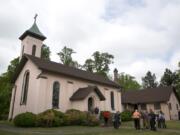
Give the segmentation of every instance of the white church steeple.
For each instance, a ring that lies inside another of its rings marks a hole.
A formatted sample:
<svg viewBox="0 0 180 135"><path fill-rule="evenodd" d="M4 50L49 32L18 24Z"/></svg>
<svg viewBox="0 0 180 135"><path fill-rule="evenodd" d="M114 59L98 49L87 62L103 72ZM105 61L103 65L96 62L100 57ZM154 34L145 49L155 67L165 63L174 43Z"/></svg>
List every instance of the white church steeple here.
<svg viewBox="0 0 180 135"><path fill-rule="evenodd" d="M43 42L46 38L40 31L36 23L37 13L34 18L34 23L31 28L25 31L19 38L21 41L21 48L20 61L22 57L24 55L22 54L27 54L32 55L36 57L41 57L41 49L43 45Z"/></svg>

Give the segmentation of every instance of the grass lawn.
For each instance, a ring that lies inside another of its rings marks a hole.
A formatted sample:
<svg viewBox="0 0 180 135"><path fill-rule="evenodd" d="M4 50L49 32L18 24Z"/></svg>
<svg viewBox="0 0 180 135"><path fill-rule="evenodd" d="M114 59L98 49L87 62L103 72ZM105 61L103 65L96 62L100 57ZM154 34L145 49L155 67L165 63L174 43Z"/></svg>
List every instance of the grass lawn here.
<svg viewBox="0 0 180 135"><path fill-rule="evenodd" d="M167 124L167 128L169 129L173 129L180 130L180 121L168 121Z"/></svg>
<svg viewBox="0 0 180 135"><path fill-rule="evenodd" d="M168 129L164 130L160 130L156 132L151 131L147 130L144 131L144 130L137 131L132 128L132 122L129 122L123 123L122 127L119 128L121 129L115 130L114 128L110 127L92 127L76 126L72 126L53 128L19 128L15 127L10 123L4 122L0 122L0 135L120 135L118 134L125 135L180 135L180 121L171 121L167 123L168 127Z"/></svg>

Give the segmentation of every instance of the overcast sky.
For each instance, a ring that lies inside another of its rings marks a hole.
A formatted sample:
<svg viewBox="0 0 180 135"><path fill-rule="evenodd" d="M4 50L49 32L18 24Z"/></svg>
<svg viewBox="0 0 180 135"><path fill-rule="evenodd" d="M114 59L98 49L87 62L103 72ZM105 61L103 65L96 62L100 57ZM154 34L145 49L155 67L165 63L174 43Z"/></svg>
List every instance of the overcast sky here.
<svg viewBox="0 0 180 135"><path fill-rule="evenodd" d="M111 75L113 70L116 66L119 72L124 72L133 75L140 81L142 76L149 70L156 74L157 78L160 78L166 67L175 70L178 68L178 61L180 61L180 0L28 0L1 0L0 9L0 73L5 72L10 61L14 58L20 56L20 43L19 36L33 24L33 18L36 12L38 14L37 23L41 31L47 38L44 43L48 45L52 51L51 58L54 61L59 61L57 54L65 45L68 47L73 48L77 53L73 55L73 58L82 64L87 58L91 57L92 53L96 51L107 52L115 56L114 62L111 66Z"/></svg>

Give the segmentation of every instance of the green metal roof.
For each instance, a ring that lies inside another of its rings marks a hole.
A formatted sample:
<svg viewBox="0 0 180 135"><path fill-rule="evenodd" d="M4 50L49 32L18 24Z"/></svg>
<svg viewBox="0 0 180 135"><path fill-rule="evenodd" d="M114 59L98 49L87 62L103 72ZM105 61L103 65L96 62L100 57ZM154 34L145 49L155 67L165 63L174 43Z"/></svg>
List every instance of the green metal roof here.
<svg viewBox="0 0 180 135"><path fill-rule="evenodd" d="M35 21L31 28L25 31L19 38L21 40L22 40L28 35L32 36L33 37L37 38L41 40L45 40L46 38L40 31L36 23Z"/></svg>

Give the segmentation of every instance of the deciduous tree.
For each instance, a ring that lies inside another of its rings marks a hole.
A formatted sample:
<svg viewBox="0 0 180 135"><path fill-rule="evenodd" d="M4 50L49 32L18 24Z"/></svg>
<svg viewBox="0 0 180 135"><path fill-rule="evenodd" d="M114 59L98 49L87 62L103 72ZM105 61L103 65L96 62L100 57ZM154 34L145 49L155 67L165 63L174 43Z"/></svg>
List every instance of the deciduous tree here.
<svg viewBox="0 0 180 135"><path fill-rule="evenodd" d="M61 61L64 65L78 68L80 66L76 60L75 62L72 58L72 54L76 53L75 52L74 50L65 46L59 53L57 53L60 58Z"/></svg>
<svg viewBox="0 0 180 135"><path fill-rule="evenodd" d="M83 66L86 70L91 72L99 74L107 77L107 73L108 73L110 69L109 70L109 65L113 63L114 56L108 53L101 53L98 51L97 51L93 53L92 58L86 60L84 65Z"/></svg>
<svg viewBox="0 0 180 135"><path fill-rule="evenodd" d="M123 90L137 90L141 88L141 85L134 79L136 78L128 74L122 73L118 75L118 82L123 88Z"/></svg>
<svg viewBox="0 0 180 135"><path fill-rule="evenodd" d="M51 52L49 47L48 46L44 44L42 47L41 54L41 58L46 60L50 60L50 56Z"/></svg>
<svg viewBox="0 0 180 135"><path fill-rule="evenodd" d="M0 77L0 119L7 119L9 108L11 96L11 92L13 85L11 82L13 75L15 74L16 68L19 64L19 58L17 58L13 59L10 63L10 64L7 69L7 72L3 73Z"/></svg>

